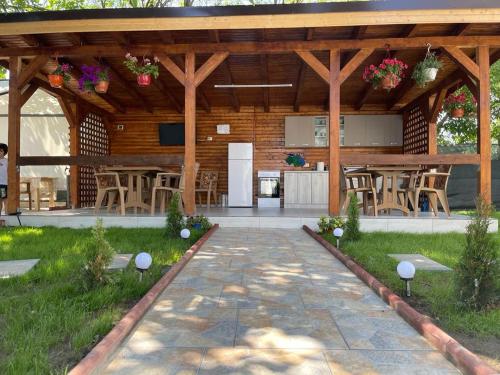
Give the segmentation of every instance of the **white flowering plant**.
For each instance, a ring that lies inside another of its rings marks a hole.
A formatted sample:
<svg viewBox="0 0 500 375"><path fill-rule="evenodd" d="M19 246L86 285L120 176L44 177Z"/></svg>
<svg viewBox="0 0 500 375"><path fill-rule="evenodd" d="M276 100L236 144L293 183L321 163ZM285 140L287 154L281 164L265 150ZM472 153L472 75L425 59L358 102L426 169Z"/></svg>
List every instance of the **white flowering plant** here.
<svg viewBox="0 0 500 375"><path fill-rule="evenodd" d="M150 58L144 57L140 62L137 57L133 56L128 52L125 57L127 59L123 63L130 71L137 75L144 74L148 74L152 76L156 79L158 77L159 73L158 63L159 61L158 57L154 56L152 62Z"/></svg>

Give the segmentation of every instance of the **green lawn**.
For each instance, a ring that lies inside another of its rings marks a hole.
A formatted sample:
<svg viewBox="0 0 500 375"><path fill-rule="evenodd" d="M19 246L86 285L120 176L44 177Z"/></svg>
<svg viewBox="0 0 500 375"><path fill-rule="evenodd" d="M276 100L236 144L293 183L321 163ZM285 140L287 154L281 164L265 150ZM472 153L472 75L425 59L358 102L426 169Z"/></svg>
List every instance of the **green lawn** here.
<svg viewBox="0 0 500 375"><path fill-rule="evenodd" d="M453 272L422 271L418 269L412 285L412 297L407 301L418 310L430 316L446 331L460 340L464 340L472 350L479 352L498 360L500 349L500 308L480 313L464 311L457 306L453 286ZM398 261L386 255L392 253L420 253L451 268L455 267L463 250L465 243L465 235L460 233L429 234L384 233L363 233L361 241L341 244L341 250L350 256L381 281L399 295L403 295L403 284L397 275L396 268ZM325 236L333 245L336 241L331 234ZM497 243L500 247L500 233L495 234ZM485 343L489 344L485 347L481 346ZM500 218L497 212L495 217Z"/></svg>
<svg viewBox="0 0 500 375"><path fill-rule="evenodd" d="M194 233L189 240L169 240L165 238L163 229L132 229L110 228L105 236L117 252L127 253L150 252L153 257L153 264L142 283L138 283L138 276L132 261L124 272L116 272L114 283L85 293L80 286L79 274L83 263L82 244L90 235L90 229L32 228L0 228L0 260L40 258L38 265L31 271L22 277L0 280L0 374L63 373L76 363L105 335L120 318L161 276L167 265L176 262L193 243L200 237L202 233Z"/></svg>

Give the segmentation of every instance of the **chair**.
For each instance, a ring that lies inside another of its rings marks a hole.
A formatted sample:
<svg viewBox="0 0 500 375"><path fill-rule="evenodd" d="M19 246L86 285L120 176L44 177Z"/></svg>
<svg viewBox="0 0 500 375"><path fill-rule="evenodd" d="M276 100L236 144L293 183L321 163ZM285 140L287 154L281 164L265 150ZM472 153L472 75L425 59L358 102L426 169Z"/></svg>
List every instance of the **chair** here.
<svg viewBox="0 0 500 375"><path fill-rule="evenodd" d="M429 202L436 217L438 213L437 203L439 202L448 216L450 216L450 211L447 196L447 186L452 167L451 165L443 165L438 168L436 172L424 172L419 178L415 185L415 187L408 190L408 195L410 202L414 208L414 215L418 217L419 205L419 196L421 192L428 196Z"/></svg>
<svg viewBox="0 0 500 375"><path fill-rule="evenodd" d="M412 206L413 210L416 210L411 199L410 201L410 194L409 192L415 189L417 181L418 181L421 175L421 171L413 171L408 174L401 175L400 178L403 181L397 189L397 193L400 204L405 207L409 208L409 202Z"/></svg>
<svg viewBox="0 0 500 375"><path fill-rule="evenodd" d="M371 195L372 204L374 209L374 216L378 216L377 201L377 195L375 186L373 182L372 175L369 173L363 172L347 172L343 166L341 169L342 176L341 177L341 183L343 199L342 211L345 213L350 202L350 194L362 193L363 197L363 211L366 216L369 206L368 203Z"/></svg>
<svg viewBox="0 0 500 375"><path fill-rule="evenodd" d="M21 179L20 184L20 195L23 194L27 194L28 196L28 205L30 212L32 209L32 202L31 181L29 180Z"/></svg>
<svg viewBox="0 0 500 375"><path fill-rule="evenodd" d="M122 186L118 172L95 172L95 176L97 185L97 193L95 209L96 214L100 208L104 199L108 194L108 204L107 211L110 212L115 199L117 192L119 197L119 208L121 215L125 215L125 204L126 194L129 188Z"/></svg>
<svg viewBox="0 0 500 375"><path fill-rule="evenodd" d="M218 171L201 171L200 176L199 187L194 190L198 196L200 205L203 203L201 198L203 192L207 194L207 208L210 208L210 197L212 193L214 201L217 205L217 189L218 175Z"/></svg>
<svg viewBox="0 0 500 375"><path fill-rule="evenodd" d="M157 173L152 191L151 206L151 215L155 214L156 197L158 192L160 193L160 213L164 214L165 208L166 198L171 194L179 193L181 197L180 203L181 207L180 207L183 211L183 204L184 196L183 198L184 189L185 173L184 166L182 166L181 173L171 173L167 172L163 173ZM197 161L195 164L195 180L199 169L199 164ZM173 186L172 181L176 179L180 180L178 186Z"/></svg>

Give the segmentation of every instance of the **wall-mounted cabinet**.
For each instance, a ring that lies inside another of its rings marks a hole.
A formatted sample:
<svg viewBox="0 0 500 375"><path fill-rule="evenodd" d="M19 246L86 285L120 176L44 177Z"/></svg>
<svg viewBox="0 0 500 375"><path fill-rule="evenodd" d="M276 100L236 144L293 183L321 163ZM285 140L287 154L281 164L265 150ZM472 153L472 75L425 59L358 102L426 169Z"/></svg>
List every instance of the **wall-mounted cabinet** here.
<svg viewBox="0 0 500 375"><path fill-rule="evenodd" d="M285 147L328 147L328 116L285 116Z"/></svg>
<svg viewBox="0 0 500 375"><path fill-rule="evenodd" d="M402 115L344 115L344 141L343 145L348 146L362 146L366 147L393 146L401 146L403 137L402 122Z"/></svg>

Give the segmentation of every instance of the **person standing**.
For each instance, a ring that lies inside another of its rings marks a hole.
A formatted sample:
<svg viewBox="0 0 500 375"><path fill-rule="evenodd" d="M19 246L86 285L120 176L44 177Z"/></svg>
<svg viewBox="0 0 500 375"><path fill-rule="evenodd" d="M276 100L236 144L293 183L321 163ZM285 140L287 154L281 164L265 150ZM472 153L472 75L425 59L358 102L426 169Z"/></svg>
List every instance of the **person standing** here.
<svg viewBox="0 0 500 375"><path fill-rule="evenodd" d="M5 157L8 152L8 147L5 143L0 143L0 198L2 204L0 208L0 214L2 207L6 213L7 184L8 186L7 171L7 167L8 161Z"/></svg>

